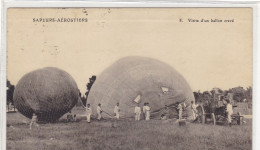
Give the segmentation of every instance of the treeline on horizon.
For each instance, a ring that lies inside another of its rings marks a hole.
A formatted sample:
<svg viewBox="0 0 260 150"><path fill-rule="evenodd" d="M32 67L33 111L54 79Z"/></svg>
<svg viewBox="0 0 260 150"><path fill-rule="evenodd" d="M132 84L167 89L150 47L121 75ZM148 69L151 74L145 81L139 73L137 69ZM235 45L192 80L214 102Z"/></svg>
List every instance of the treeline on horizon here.
<svg viewBox="0 0 260 150"><path fill-rule="evenodd" d="M236 102L245 102L251 105L252 105L252 87L250 86L245 89L243 87L237 86L239 87L234 87L227 90L223 90L219 88L213 88L212 90L206 91L200 92L202 91L195 91L193 92L195 99L196 102L203 103L207 101L216 101L220 100L219 97L224 97L230 94L232 94L232 99ZM86 84L86 91L84 94L84 96L80 91L79 95L81 99L82 102L78 102L77 106L78 105L81 105L81 103L85 106L86 106L88 95L91 89L91 88L95 81L97 77L94 75L90 78L89 79L89 83ZM13 98L13 94L15 89L15 86L11 84L11 83L7 78L7 104L12 103L10 104L14 104Z"/></svg>
<svg viewBox="0 0 260 150"><path fill-rule="evenodd" d="M213 89L209 91L205 91L201 92L199 91L193 92L195 99L196 102L201 103L209 102L218 101L222 100L228 97L229 98L234 102L236 103L239 102L244 102L249 104L249 107L253 106L252 105L252 88L251 86L244 88L240 86L232 88L231 88L227 90L223 90L219 88L213 88Z"/></svg>

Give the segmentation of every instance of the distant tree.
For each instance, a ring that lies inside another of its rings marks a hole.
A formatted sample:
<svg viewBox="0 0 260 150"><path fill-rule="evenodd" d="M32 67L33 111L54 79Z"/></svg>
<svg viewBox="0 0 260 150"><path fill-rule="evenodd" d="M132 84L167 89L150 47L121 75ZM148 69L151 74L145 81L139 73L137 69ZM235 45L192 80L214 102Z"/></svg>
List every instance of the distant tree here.
<svg viewBox="0 0 260 150"><path fill-rule="evenodd" d="M252 91L253 93L252 88L250 85L246 90L245 95L247 101L245 102L247 102L249 107L252 108L252 97L253 99L252 95Z"/></svg>
<svg viewBox="0 0 260 150"><path fill-rule="evenodd" d="M219 88L215 88L217 87L213 88L210 92L212 95L217 94L222 94L223 92L224 91Z"/></svg>
<svg viewBox="0 0 260 150"><path fill-rule="evenodd" d="M200 97L198 92L193 92L194 97L196 102L200 100L199 99Z"/></svg>
<svg viewBox="0 0 260 150"><path fill-rule="evenodd" d="M224 90L222 94L225 96L228 94L229 90Z"/></svg>
<svg viewBox="0 0 260 150"><path fill-rule="evenodd" d="M204 95L210 95L212 94L208 91L204 91L203 94Z"/></svg>
<svg viewBox="0 0 260 150"><path fill-rule="evenodd" d="M210 92L209 91L205 91L204 90L203 95L204 102L211 101L212 96Z"/></svg>
<svg viewBox="0 0 260 150"><path fill-rule="evenodd" d="M82 106L83 101L82 100L82 95L80 91L79 93L79 98L77 104L76 102L76 106Z"/></svg>
<svg viewBox="0 0 260 150"><path fill-rule="evenodd" d="M87 100L90 90L96 79L96 76L91 76L93 77L89 78L89 83L86 85L87 91L85 94L86 97L84 98L83 96L82 101L84 106L86 106L87 102Z"/></svg>
<svg viewBox="0 0 260 150"><path fill-rule="evenodd" d="M14 104L13 98L13 94L14 92L15 86L11 84L11 83L8 79L7 82L7 104L11 103Z"/></svg>
<svg viewBox="0 0 260 150"><path fill-rule="evenodd" d="M210 92L213 96L216 92L215 90L211 90Z"/></svg>
<svg viewBox="0 0 260 150"><path fill-rule="evenodd" d="M6 103L7 102L6 104L8 105L8 112L9 110L10 109L12 108L9 108L9 104L14 105L13 96L15 88L15 86L11 84L11 83L8 79L7 81L6 88L7 96L6 101L7 99ZM15 110L15 107L14 108Z"/></svg>
<svg viewBox="0 0 260 150"><path fill-rule="evenodd" d="M239 102L243 102L243 101L245 97L244 93L238 92L239 93L234 93L233 98L233 100Z"/></svg>
<svg viewBox="0 0 260 150"><path fill-rule="evenodd" d="M231 90L233 94L233 100L238 102L242 102L246 97L245 95L246 91L245 92L244 88L239 86L240 87L235 87L231 89Z"/></svg>
<svg viewBox="0 0 260 150"><path fill-rule="evenodd" d="M245 94L245 96L248 101L250 101L251 100L252 102L252 87L250 86L246 89Z"/></svg>
<svg viewBox="0 0 260 150"><path fill-rule="evenodd" d="M199 90L198 92L193 92L195 100L197 103L201 103L205 104L211 101L212 100L212 96L210 92L208 91L204 91L202 94Z"/></svg>
<svg viewBox="0 0 260 150"><path fill-rule="evenodd" d="M83 96L82 95L81 100L84 106L86 106L86 102L87 100L85 96Z"/></svg>

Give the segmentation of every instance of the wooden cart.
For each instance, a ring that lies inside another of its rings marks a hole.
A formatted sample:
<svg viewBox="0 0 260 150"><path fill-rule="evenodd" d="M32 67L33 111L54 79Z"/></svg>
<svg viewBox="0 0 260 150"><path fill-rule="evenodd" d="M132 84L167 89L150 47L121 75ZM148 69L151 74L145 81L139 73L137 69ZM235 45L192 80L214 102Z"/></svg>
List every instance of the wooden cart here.
<svg viewBox="0 0 260 150"><path fill-rule="evenodd" d="M224 106L220 107L216 107L213 109L212 109L208 107L210 106L206 107L202 104L197 107L198 112L198 116L197 121L203 124L207 123L210 124L216 125L217 124L227 125L228 124L226 111ZM232 117L232 124L242 125L243 123L244 117L239 113L237 114L233 114Z"/></svg>

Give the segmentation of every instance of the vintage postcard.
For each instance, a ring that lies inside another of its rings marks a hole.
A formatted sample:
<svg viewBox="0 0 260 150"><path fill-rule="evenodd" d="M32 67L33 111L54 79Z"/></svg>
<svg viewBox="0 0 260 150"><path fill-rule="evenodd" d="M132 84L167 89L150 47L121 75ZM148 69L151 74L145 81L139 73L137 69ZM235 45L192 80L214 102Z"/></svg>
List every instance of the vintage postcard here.
<svg viewBox="0 0 260 150"><path fill-rule="evenodd" d="M45 149L52 150L93 150L134 150L235 150L239 149L248 150L252 149L252 112L253 102L252 93L253 57L253 8L242 8L8 8L7 13L7 101L6 112L7 118L6 145L8 150L16 149L27 150Z"/></svg>

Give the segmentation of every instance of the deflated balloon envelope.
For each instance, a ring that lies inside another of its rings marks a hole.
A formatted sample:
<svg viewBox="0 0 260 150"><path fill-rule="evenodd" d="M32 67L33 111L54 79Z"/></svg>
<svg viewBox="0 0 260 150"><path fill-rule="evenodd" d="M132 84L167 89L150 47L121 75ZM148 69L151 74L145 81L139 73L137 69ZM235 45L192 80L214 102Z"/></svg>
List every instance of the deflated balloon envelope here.
<svg viewBox="0 0 260 150"><path fill-rule="evenodd" d="M25 117L31 118L33 113L36 113L37 117L38 117L39 121L44 121L51 122L55 121L74 107L77 102L79 95L79 91L77 86L73 78L66 72L60 69L51 67L46 67L48 68L39 69L26 74L21 78L16 86L14 93L14 103L19 112L21 112Z"/></svg>
<svg viewBox="0 0 260 150"><path fill-rule="evenodd" d="M109 114L113 114L113 109L117 102L121 103L120 104L120 115L123 117L130 117L134 115L134 108L138 103L142 105L144 102L148 102L153 111L157 111L162 109L166 105L174 105L178 102L185 102L186 105L189 106L191 101L194 101L194 97L191 88L181 74L179 73L169 65L155 59L143 57L132 56L130 57L122 58L113 64L108 68L100 75L97 78L90 91L88 98L87 103L90 103L93 108L96 108L97 104L101 103L103 110ZM190 111L190 106L186 110Z"/></svg>

